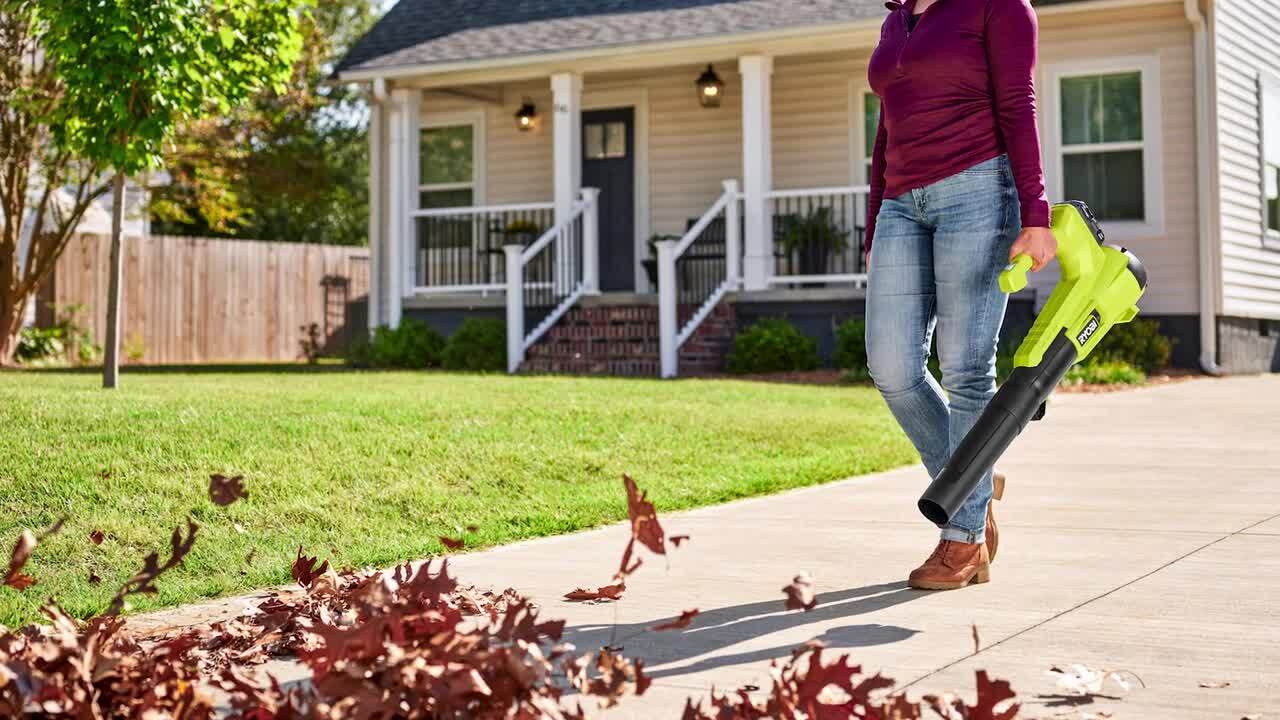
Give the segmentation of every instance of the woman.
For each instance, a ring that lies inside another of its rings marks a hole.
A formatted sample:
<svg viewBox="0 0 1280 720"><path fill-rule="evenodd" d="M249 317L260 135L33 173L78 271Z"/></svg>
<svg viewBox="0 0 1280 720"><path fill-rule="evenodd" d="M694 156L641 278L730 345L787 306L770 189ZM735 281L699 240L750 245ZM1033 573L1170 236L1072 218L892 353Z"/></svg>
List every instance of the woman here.
<svg viewBox="0 0 1280 720"><path fill-rule="evenodd" d="M908 0L905 5L891 1L879 44L869 63L869 80L883 108L874 150L866 244L870 273L867 306L867 345L871 375L894 415L920 453L930 474L935 477L995 393L995 354L1007 300L998 287L998 275L1014 254L1030 254L1037 272L1057 254L1043 182L1033 77L1037 51L1037 20L1028 0ZM990 504L994 488L989 474L942 532L940 542L925 562L909 575L910 586L923 589L953 589L988 580L997 540ZM941 387L925 368L935 327L942 378Z"/></svg>

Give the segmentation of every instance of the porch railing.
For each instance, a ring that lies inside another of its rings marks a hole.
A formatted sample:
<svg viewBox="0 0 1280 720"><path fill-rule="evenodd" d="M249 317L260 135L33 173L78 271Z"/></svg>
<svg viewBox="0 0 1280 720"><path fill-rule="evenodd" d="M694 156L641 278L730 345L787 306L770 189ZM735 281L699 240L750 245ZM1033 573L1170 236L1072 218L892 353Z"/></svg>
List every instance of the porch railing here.
<svg viewBox="0 0 1280 720"><path fill-rule="evenodd" d="M552 203L519 204L418 210L412 213L414 225L413 283L416 294L482 293L506 290L506 270L503 247L509 244L530 246L554 225L554 207Z"/></svg>
<svg viewBox="0 0 1280 720"><path fill-rule="evenodd" d="M598 291L598 189L586 188L569 216L549 229L530 245L511 243L504 246L505 262L508 358L508 372L517 372L527 352L581 297Z"/></svg>
<svg viewBox="0 0 1280 720"><path fill-rule="evenodd" d="M736 180L724 181L724 193L685 234L680 240L666 240L655 243L658 267L660 357L660 373L663 378L675 377L678 373L679 348L687 341L727 293L740 287L742 272L741 211L739 186Z"/></svg>
<svg viewBox="0 0 1280 720"><path fill-rule="evenodd" d="M768 282L773 285L821 285L835 283L866 284L866 270L862 248L865 235L865 222L869 186L852 186L813 189L772 191L766 195L773 224L774 271Z"/></svg>

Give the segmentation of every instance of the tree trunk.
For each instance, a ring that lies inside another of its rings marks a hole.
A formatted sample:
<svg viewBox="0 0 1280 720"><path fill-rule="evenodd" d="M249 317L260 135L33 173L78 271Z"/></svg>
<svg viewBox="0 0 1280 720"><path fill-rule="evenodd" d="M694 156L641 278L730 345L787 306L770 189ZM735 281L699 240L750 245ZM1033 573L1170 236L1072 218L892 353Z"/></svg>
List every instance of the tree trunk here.
<svg viewBox="0 0 1280 720"><path fill-rule="evenodd" d="M112 240L111 245L109 293L108 299L106 336L103 375L103 388L112 389L117 387L119 378L119 355L121 330L122 280L123 228L125 201L125 175L118 171L113 180Z"/></svg>
<svg viewBox="0 0 1280 720"><path fill-rule="evenodd" d="M20 296L10 297L6 295L0 297L0 367L10 366L16 363L15 355L24 318L28 299Z"/></svg>

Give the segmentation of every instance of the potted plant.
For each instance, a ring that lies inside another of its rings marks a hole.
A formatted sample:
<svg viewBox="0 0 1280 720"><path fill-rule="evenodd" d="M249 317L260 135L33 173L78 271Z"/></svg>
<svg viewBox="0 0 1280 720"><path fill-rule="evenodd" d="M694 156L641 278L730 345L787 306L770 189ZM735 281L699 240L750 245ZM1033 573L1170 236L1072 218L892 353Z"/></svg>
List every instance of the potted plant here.
<svg viewBox="0 0 1280 720"><path fill-rule="evenodd" d="M658 275L656 243L661 241L680 240L681 236L677 235L663 234L655 234L648 240L649 258L642 261L643 266L649 279L651 286L656 289L658 286Z"/></svg>
<svg viewBox="0 0 1280 720"><path fill-rule="evenodd" d="M831 207L822 207L813 210L806 216L791 215L784 218L780 245L783 252L788 258L797 258L799 275L826 275L831 255L843 251L848 247L847 239L851 233L834 222Z"/></svg>
<svg viewBox="0 0 1280 720"><path fill-rule="evenodd" d="M523 219L518 219L508 223L502 231L508 244L519 244L527 246L536 241L543 232L539 225L529 220Z"/></svg>

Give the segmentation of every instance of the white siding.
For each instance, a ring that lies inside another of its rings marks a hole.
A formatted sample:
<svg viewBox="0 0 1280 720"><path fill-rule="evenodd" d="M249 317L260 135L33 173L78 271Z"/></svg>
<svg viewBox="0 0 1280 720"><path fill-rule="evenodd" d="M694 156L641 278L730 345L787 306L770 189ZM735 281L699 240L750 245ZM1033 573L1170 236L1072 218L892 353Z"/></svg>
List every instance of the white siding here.
<svg viewBox="0 0 1280 720"><path fill-rule="evenodd" d="M1280 75L1280 3L1272 1L1220 0L1216 3L1215 30L1220 167L1222 266L1222 315L1280 319L1280 249L1263 245L1261 138L1259 87L1259 71Z"/></svg>
<svg viewBox="0 0 1280 720"><path fill-rule="evenodd" d="M1150 287L1140 306L1147 314L1188 314L1198 312L1198 254L1194 79L1194 60L1191 30L1179 4L1166 7L1099 13L1073 17L1056 16L1041 18L1040 62L1044 66L1112 56L1156 56L1158 67L1162 113L1161 129L1163 205L1162 231L1156 235L1114 237L1114 241L1135 251L1149 271ZM1032 286L1037 290L1039 302L1044 302L1057 280L1056 266L1033 277ZM1054 91L1040 80L1039 93ZM1046 136L1046 118L1041 118L1042 136Z"/></svg>

